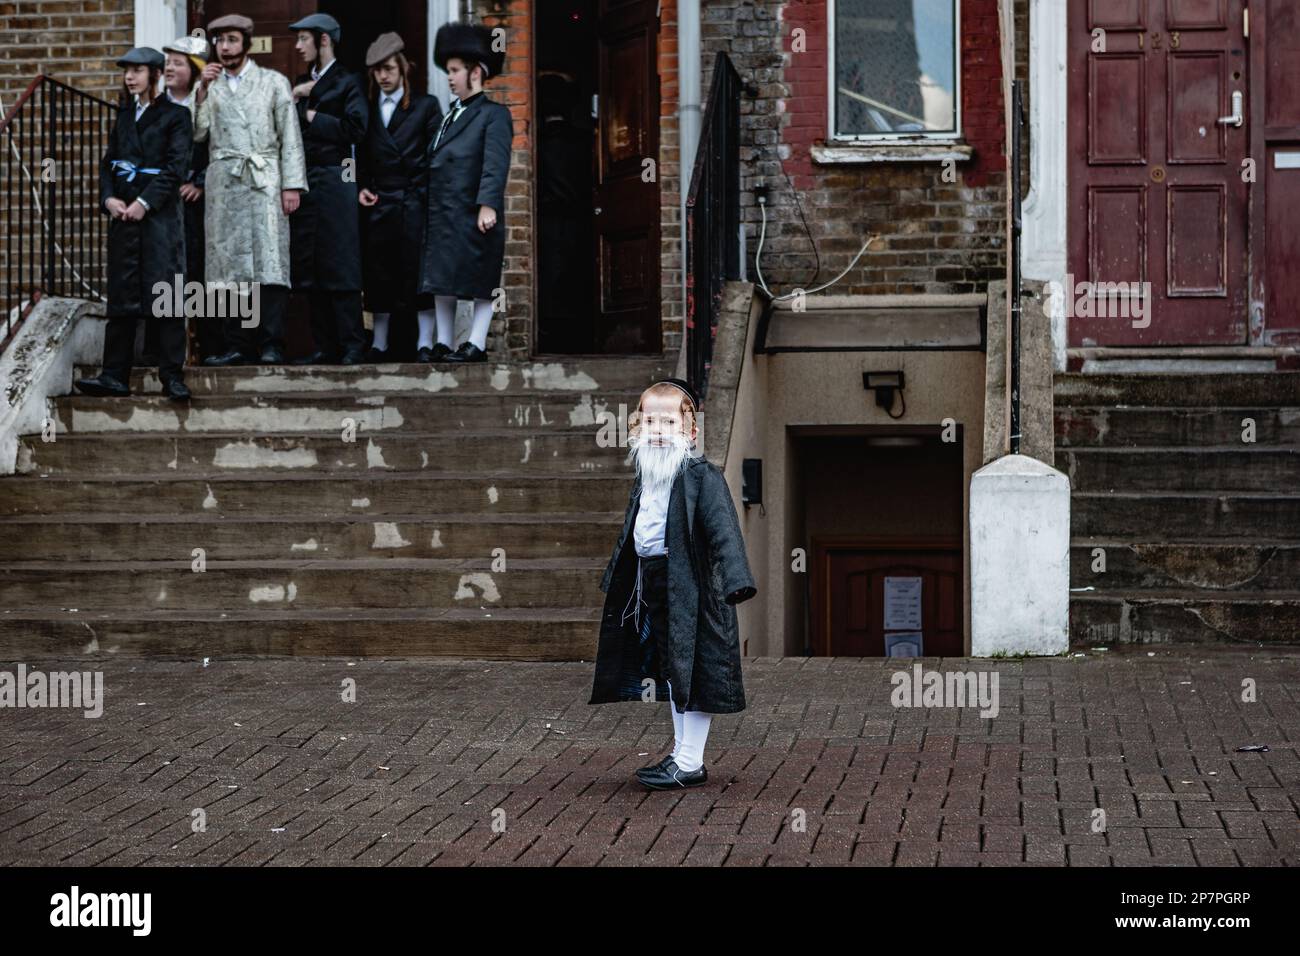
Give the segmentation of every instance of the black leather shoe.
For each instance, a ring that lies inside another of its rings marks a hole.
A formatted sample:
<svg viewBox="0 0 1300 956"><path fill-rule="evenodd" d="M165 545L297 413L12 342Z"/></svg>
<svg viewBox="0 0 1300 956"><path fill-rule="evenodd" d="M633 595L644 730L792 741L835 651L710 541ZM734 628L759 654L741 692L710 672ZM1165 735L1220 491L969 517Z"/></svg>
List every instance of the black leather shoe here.
<svg viewBox="0 0 1300 956"><path fill-rule="evenodd" d="M94 378L77 380L74 385L77 390L87 395L99 397L127 397L130 393L129 387L114 377L102 374Z"/></svg>
<svg viewBox="0 0 1300 956"><path fill-rule="evenodd" d="M653 774L663 769L673 758L671 752L658 762L638 769L636 773L639 778L646 774Z"/></svg>
<svg viewBox="0 0 1300 956"><path fill-rule="evenodd" d="M425 347L420 348L417 354L417 360L424 364L446 361L448 356L454 351L448 346L439 342L433 348Z"/></svg>
<svg viewBox="0 0 1300 956"><path fill-rule="evenodd" d="M387 364L392 362L387 349L379 349L371 347L366 357L366 362L372 364Z"/></svg>
<svg viewBox="0 0 1300 956"><path fill-rule="evenodd" d="M476 346L467 339L456 351L446 356L443 360L449 362L484 362L488 359L486 352Z"/></svg>
<svg viewBox="0 0 1300 956"><path fill-rule="evenodd" d="M278 348L270 346L262 350L260 358L261 364L268 365L283 365L286 361L284 353Z"/></svg>
<svg viewBox="0 0 1300 956"><path fill-rule="evenodd" d="M365 364L369 361L367 353L362 350L348 350L343 356L340 363L345 366L351 366Z"/></svg>
<svg viewBox="0 0 1300 956"><path fill-rule="evenodd" d="M224 354L210 357L204 360L204 366L219 367L237 366L247 364L251 364L251 360L238 349L233 349Z"/></svg>
<svg viewBox="0 0 1300 956"><path fill-rule="evenodd" d="M172 379L162 384L162 395L173 401L186 402L190 401L191 397L191 392L182 380L178 379Z"/></svg>
<svg viewBox="0 0 1300 956"><path fill-rule="evenodd" d="M671 790L701 786L707 781L707 770L703 765L696 771L688 772L681 770L674 760L670 760L656 771L637 774L638 780L648 788L656 790Z"/></svg>
<svg viewBox="0 0 1300 956"><path fill-rule="evenodd" d="M309 355L293 360L293 365L330 365L338 363L338 358L334 354L320 350L317 350Z"/></svg>

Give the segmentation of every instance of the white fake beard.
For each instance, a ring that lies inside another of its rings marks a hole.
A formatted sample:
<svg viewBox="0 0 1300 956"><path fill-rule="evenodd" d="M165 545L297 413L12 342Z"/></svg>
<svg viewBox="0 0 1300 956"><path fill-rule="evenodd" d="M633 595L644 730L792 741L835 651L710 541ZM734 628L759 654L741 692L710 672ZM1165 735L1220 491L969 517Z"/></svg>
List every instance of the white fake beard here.
<svg viewBox="0 0 1300 956"><path fill-rule="evenodd" d="M629 458L634 461L643 486L648 490L657 490L673 481L691 454L692 446L687 436L678 432L670 434L667 443L659 445L653 444L645 431L641 431L631 447Z"/></svg>

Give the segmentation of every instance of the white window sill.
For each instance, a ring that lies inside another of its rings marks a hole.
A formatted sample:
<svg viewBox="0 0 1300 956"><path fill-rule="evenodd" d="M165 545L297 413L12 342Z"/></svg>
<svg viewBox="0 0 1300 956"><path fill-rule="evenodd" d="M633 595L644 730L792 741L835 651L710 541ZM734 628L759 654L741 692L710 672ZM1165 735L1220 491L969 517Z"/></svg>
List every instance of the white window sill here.
<svg viewBox="0 0 1300 956"><path fill-rule="evenodd" d="M922 162L969 161L973 155L973 147L959 141L931 141L922 143L912 142L849 143L845 142L815 144L811 148L811 155L815 164L861 164L891 162Z"/></svg>

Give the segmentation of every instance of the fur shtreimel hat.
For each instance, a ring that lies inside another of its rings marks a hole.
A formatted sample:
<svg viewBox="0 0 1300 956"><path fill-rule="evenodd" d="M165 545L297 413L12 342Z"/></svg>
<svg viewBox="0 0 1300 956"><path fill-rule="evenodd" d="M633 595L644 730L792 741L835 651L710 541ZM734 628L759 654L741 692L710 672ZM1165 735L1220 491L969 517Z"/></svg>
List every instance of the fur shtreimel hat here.
<svg viewBox="0 0 1300 956"><path fill-rule="evenodd" d="M476 63L482 64L488 77L495 77L503 71L505 58L504 51L493 51L493 34L487 27L476 24L448 23L439 28L435 40L434 60L440 69L447 71L447 61L454 56L471 64Z"/></svg>

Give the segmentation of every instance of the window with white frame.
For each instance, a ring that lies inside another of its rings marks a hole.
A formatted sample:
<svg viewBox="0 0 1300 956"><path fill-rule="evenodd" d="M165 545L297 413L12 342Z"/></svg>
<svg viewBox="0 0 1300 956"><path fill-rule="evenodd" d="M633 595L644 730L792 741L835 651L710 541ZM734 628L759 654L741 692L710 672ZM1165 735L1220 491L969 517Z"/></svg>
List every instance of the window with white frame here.
<svg viewBox="0 0 1300 956"><path fill-rule="evenodd" d="M960 0L828 0L830 140L864 143L875 140L926 139L954 140L960 137Z"/></svg>

